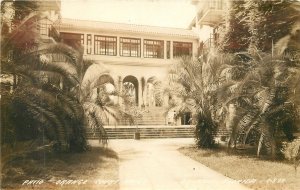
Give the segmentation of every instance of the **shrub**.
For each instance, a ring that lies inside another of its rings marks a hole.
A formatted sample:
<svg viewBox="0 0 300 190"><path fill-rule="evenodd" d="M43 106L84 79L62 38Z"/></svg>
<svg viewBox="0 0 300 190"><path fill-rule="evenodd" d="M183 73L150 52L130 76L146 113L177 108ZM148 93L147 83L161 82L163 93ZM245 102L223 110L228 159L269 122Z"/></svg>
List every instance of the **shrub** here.
<svg viewBox="0 0 300 190"><path fill-rule="evenodd" d="M294 166L295 172L297 172L297 167L299 166L300 162L300 138L296 139L291 142L287 142L283 143L283 145L282 152L285 158L293 162Z"/></svg>

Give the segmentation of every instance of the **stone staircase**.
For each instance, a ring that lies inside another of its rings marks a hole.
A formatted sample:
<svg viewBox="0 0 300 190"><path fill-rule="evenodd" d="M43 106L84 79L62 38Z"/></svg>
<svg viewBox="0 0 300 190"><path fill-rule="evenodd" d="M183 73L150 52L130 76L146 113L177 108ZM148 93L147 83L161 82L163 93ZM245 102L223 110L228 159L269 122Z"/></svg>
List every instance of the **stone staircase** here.
<svg viewBox="0 0 300 190"><path fill-rule="evenodd" d="M192 126L140 126L138 129L134 127L126 126L119 127L121 126L117 127L105 127L105 129L107 133L109 139L133 139L134 137L135 132L138 130L140 134L140 138L142 139L159 138L193 138L194 136L194 132L195 128ZM93 133L91 130L87 130L87 135L89 139L97 139L98 135Z"/></svg>
<svg viewBox="0 0 300 190"><path fill-rule="evenodd" d="M143 113L143 117L142 118L138 118L136 122L137 122L138 125L165 125L166 123L165 111L166 109L162 107L147 107ZM125 119L121 120L120 120L117 125L132 125L129 120ZM112 122L111 124L107 124L110 125L114 125Z"/></svg>
<svg viewBox="0 0 300 190"><path fill-rule="evenodd" d="M195 128L192 126L170 126L166 125L166 120L165 113L166 109L162 107L146 107L142 118L138 118L136 122L139 127L138 128L132 125L129 120L124 119L116 123L111 123L105 124L105 128L107 135L109 139L133 139L136 131L138 130L140 134L140 139L159 138L194 138L194 132ZM98 135L88 129L87 131L87 135L89 139L97 139Z"/></svg>

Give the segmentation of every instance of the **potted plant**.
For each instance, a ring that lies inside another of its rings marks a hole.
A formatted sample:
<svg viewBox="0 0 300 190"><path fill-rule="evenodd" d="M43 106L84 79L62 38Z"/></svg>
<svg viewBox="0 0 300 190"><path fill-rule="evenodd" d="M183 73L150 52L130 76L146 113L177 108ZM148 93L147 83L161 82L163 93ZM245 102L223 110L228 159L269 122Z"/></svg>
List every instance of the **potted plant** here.
<svg viewBox="0 0 300 190"><path fill-rule="evenodd" d="M142 118L143 114L143 111L137 107L136 108L133 113L132 115L133 115L135 126L136 124L136 130L134 134L134 139L136 140L140 140L140 132L138 126L138 119Z"/></svg>
<svg viewBox="0 0 300 190"><path fill-rule="evenodd" d="M140 133L138 127L138 125L134 134L134 139L136 140L140 140Z"/></svg>

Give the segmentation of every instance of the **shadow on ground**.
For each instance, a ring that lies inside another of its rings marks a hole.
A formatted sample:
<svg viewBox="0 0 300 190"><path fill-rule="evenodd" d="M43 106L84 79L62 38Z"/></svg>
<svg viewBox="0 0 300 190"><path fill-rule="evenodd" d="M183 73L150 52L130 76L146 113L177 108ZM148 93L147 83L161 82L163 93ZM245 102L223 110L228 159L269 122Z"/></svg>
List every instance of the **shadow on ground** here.
<svg viewBox="0 0 300 190"><path fill-rule="evenodd" d="M220 173L245 185L252 189L259 190L281 190L283 189L296 190L300 189L299 174L295 173L294 169L292 164L279 158L276 160L271 160L266 157L256 158L255 151L251 150L242 149L230 152L226 149L222 148L208 149L199 149L194 146L186 146L178 149L181 153Z"/></svg>
<svg viewBox="0 0 300 190"><path fill-rule="evenodd" d="M89 151L82 153L60 153L62 154L41 151L32 153L12 160L3 168L2 175L2 182L1 189L69 189L75 190L80 189L103 189L114 190L118 189L118 156L113 150L101 147L92 147Z"/></svg>

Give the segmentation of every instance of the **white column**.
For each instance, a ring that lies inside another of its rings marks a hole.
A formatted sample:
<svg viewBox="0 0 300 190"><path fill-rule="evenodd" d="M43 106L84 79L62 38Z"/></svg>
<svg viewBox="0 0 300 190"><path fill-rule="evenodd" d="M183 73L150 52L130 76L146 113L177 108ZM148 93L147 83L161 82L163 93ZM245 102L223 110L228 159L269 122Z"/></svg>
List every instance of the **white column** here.
<svg viewBox="0 0 300 190"><path fill-rule="evenodd" d="M164 94L162 95L163 97L163 105L161 106L165 107L168 107L169 96Z"/></svg>
<svg viewBox="0 0 300 190"><path fill-rule="evenodd" d="M147 79L148 78L144 77L145 82L144 91L142 91L143 96L142 99L142 105L143 103L146 107L147 101ZM141 80L141 85L142 83L142 78Z"/></svg>
<svg viewBox="0 0 300 190"><path fill-rule="evenodd" d="M167 42L168 41L164 40L164 59L167 59Z"/></svg>
<svg viewBox="0 0 300 190"><path fill-rule="evenodd" d="M198 47L199 42L198 44L195 42L193 42L192 45L192 57L195 57L197 55Z"/></svg>
<svg viewBox="0 0 300 190"><path fill-rule="evenodd" d="M117 57L121 56L120 55L120 38L121 37L117 36Z"/></svg>
<svg viewBox="0 0 300 190"><path fill-rule="evenodd" d="M170 59L173 59L173 41L170 41Z"/></svg>
<svg viewBox="0 0 300 190"><path fill-rule="evenodd" d="M138 106L141 106L142 104L142 90L141 79L139 79L138 82L139 82L138 87Z"/></svg>
<svg viewBox="0 0 300 190"><path fill-rule="evenodd" d="M93 56L94 52L94 34L91 34L91 53Z"/></svg>
<svg viewBox="0 0 300 190"><path fill-rule="evenodd" d="M141 49L140 47L141 51L141 58L144 58L144 38L141 38Z"/></svg>
<svg viewBox="0 0 300 190"><path fill-rule="evenodd" d="M87 53L87 34L85 33L82 35L84 36L83 45L84 48L82 49L84 49L84 53L82 54L86 55Z"/></svg>

